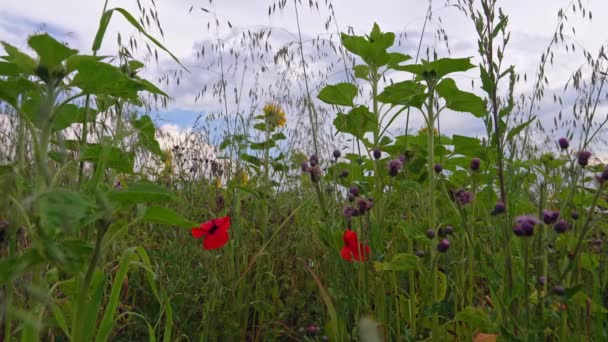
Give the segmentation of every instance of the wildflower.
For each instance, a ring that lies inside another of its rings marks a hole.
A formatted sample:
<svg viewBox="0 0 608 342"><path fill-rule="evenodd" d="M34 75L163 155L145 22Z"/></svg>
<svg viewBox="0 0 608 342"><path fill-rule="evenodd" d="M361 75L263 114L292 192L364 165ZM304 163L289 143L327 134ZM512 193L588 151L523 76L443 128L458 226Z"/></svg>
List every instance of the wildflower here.
<svg viewBox="0 0 608 342"><path fill-rule="evenodd" d="M473 199L473 195L471 192L461 189L454 194L454 197L456 201L459 205L466 205L471 203Z"/></svg>
<svg viewBox="0 0 608 342"><path fill-rule="evenodd" d="M243 169L241 169L238 175L238 180L241 184L245 185L248 183L249 179L248 173Z"/></svg>
<svg viewBox="0 0 608 342"><path fill-rule="evenodd" d="M450 245L450 243L448 239L442 239L437 245L437 250L442 253L447 251L449 249Z"/></svg>
<svg viewBox="0 0 608 342"><path fill-rule="evenodd" d="M358 210L354 208L349 206L345 206L342 211L343 216L348 220L355 216L358 216L359 212Z"/></svg>
<svg viewBox="0 0 608 342"><path fill-rule="evenodd" d="M402 163L400 160L396 159L394 160L392 160L388 163L389 175L394 176L392 177L396 176L401 169L402 167Z"/></svg>
<svg viewBox="0 0 608 342"><path fill-rule="evenodd" d="M559 211L548 210L544 210L543 213L543 222L546 224L551 224L556 222L559 217Z"/></svg>
<svg viewBox="0 0 608 342"><path fill-rule="evenodd" d="M272 130L277 127L281 127L285 126L286 122L286 116L284 111L279 105L275 104L268 104L263 108L264 118Z"/></svg>
<svg viewBox="0 0 608 342"><path fill-rule="evenodd" d="M360 216L361 215L363 215L367 213L373 207L373 203L369 200L365 199L360 199L357 204Z"/></svg>
<svg viewBox="0 0 608 342"><path fill-rule="evenodd" d="M563 233L567 231L569 227L569 226L568 222L563 219L560 219L554 226L554 230L558 233Z"/></svg>
<svg viewBox="0 0 608 342"><path fill-rule="evenodd" d="M401 154L398 159L399 159L399 160L402 164L405 163L406 159L406 155L405 154Z"/></svg>
<svg viewBox="0 0 608 342"><path fill-rule="evenodd" d="M370 247L359 242L358 237L356 232L346 229L343 236L344 246L341 250L341 256L344 260L352 262L353 261L365 261L369 257L370 251Z"/></svg>
<svg viewBox="0 0 608 342"><path fill-rule="evenodd" d="M354 202L354 201L356 197L354 195L350 194L349 193L348 198L349 202Z"/></svg>
<svg viewBox="0 0 608 342"><path fill-rule="evenodd" d="M350 186L349 193L352 195L356 197L357 195L358 197L359 191L359 190L357 186L352 186L351 188Z"/></svg>
<svg viewBox="0 0 608 342"><path fill-rule="evenodd" d="M379 159L381 158L381 153L380 149L376 148L373 151L373 155L374 159L378 160Z"/></svg>
<svg viewBox="0 0 608 342"><path fill-rule="evenodd" d="M608 181L608 165L607 165L602 172L599 177L601 183Z"/></svg>
<svg viewBox="0 0 608 342"><path fill-rule="evenodd" d="M315 166L310 168L310 173L311 181L315 183L319 181L321 177L322 173L321 169L319 165L317 165Z"/></svg>
<svg viewBox="0 0 608 342"><path fill-rule="evenodd" d="M541 222L535 217L530 215L523 215L516 218L516 224L513 228L514 233L518 236L532 236L534 232L534 226Z"/></svg>
<svg viewBox="0 0 608 342"><path fill-rule="evenodd" d="M302 172L309 172L309 167L310 167L308 163L309 162L302 162L301 164L301 168Z"/></svg>
<svg viewBox="0 0 608 342"><path fill-rule="evenodd" d="M318 165L319 164L319 160L317 155L315 154L311 154L309 158L309 162L311 167L314 167Z"/></svg>
<svg viewBox="0 0 608 342"><path fill-rule="evenodd" d="M453 226L449 225L448 225L444 227L439 229L439 235L443 237L447 236L448 235L452 235L454 231Z"/></svg>
<svg viewBox="0 0 608 342"><path fill-rule="evenodd" d="M470 166L471 170L476 171L478 171L480 167L480 159L478 158L473 158L470 163Z"/></svg>
<svg viewBox="0 0 608 342"><path fill-rule="evenodd" d="M545 285L547 280L545 276L540 276L539 281L539 282L541 285Z"/></svg>
<svg viewBox="0 0 608 342"><path fill-rule="evenodd" d="M579 217L579 213L577 211L573 210L571 213L571 217L573 220L577 220Z"/></svg>
<svg viewBox="0 0 608 342"><path fill-rule="evenodd" d="M437 173L441 173L443 169L441 164L437 163L434 166L434 171Z"/></svg>
<svg viewBox="0 0 608 342"><path fill-rule="evenodd" d="M497 202L492 212L491 211L491 215L495 216L506 212L506 206L503 201L498 201L500 202Z"/></svg>
<svg viewBox="0 0 608 342"><path fill-rule="evenodd" d="M588 165L589 159L591 156L592 155L591 152L585 150L578 152L578 164L582 167L584 167Z"/></svg>
<svg viewBox="0 0 608 342"><path fill-rule="evenodd" d="M340 151L336 149L336 150L333 151L333 155L336 160L337 160L341 157L341 153Z"/></svg>
<svg viewBox="0 0 608 342"><path fill-rule="evenodd" d="M565 150L568 149L569 145L569 140L567 138L563 137L558 140L558 143L561 149Z"/></svg>
<svg viewBox="0 0 608 342"><path fill-rule="evenodd" d="M226 216L224 217L218 218L202 223L199 227L191 229L191 233L194 238L199 239L203 238L203 249L210 250L223 247L228 242L229 238L228 230L230 227L230 216Z"/></svg>
<svg viewBox="0 0 608 342"><path fill-rule="evenodd" d="M217 189L221 188L222 182L220 178L219 177L215 177L215 182L216 188L219 188Z"/></svg>
<svg viewBox="0 0 608 342"><path fill-rule="evenodd" d="M349 171L347 170L342 170L339 175L340 178L345 178L349 176Z"/></svg>
<svg viewBox="0 0 608 342"><path fill-rule="evenodd" d="M428 229L425 234L429 239L433 239L435 236L436 235L434 230L432 229Z"/></svg>
<svg viewBox="0 0 608 342"><path fill-rule="evenodd" d="M564 287L561 285L556 285L553 287L553 291L556 295L560 296L564 295L566 291Z"/></svg>

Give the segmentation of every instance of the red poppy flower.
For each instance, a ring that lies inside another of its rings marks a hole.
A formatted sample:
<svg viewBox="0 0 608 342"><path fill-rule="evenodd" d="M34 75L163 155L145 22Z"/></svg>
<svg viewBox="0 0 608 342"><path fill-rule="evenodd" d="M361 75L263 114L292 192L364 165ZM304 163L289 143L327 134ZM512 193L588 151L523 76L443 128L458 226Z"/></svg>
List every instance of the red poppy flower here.
<svg viewBox="0 0 608 342"><path fill-rule="evenodd" d="M351 230L346 229L343 236L344 246L341 250L341 256L344 260L352 262L353 261L364 261L369 258L370 252L370 247L361 243L359 243L357 233Z"/></svg>
<svg viewBox="0 0 608 342"><path fill-rule="evenodd" d="M191 229L192 236L197 239L204 238L203 243L204 250L209 250L223 247L228 242L229 238L228 230L230 226L230 219L229 215L224 217L218 218L202 223L199 227Z"/></svg>

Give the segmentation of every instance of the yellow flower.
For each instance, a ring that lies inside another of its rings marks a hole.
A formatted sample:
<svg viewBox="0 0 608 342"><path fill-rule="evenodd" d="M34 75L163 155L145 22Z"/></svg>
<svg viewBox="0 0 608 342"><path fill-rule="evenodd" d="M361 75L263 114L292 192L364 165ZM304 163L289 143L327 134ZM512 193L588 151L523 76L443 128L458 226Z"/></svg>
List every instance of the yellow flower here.
<svg viewBox="0 0 608 342"><path fill-rule="evenodd" d="M419 134L427 134L425 133L429 130L428 129L427 127L424 127L419 130ZM439 135L439 132L437 128L434 128L434 135L437 136Z"/></svg>
<svg viewBox="0 0 608 342"><path fill-rule="evenodd" d="M172 153L170 149L168 149L164 151L163 155L165 171L169 173L172 169Z"/></svg>
<svg viewBox="0 0 608 342"><path fill-rule="evenodd" d="M281 107L277 104L267 104L263 109L265 120L270 124L270 128L279 127L284 127L286 123L286 117L285 113Z"/></svg>
<svg viewBox="0 0 608 342"><path fill-rule="evenodd" d="M244 169L240 172L239 176L239 180L241 183L241 184L245 185L247 184L249 180L248 174Z"/></svg>
<svg viewBox="0 0 608 342"><path fill-rule="evenodd" d="M221 188L221 183L222 185L221 179L219 177L215 177L215 180L216 186L218 189Z"/></svg>

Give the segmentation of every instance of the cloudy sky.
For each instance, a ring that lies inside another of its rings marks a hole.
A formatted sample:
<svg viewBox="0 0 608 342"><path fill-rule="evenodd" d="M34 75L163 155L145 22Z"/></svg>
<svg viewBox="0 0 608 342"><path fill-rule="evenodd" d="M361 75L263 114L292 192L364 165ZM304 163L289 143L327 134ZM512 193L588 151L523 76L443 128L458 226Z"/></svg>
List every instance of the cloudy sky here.
<svg viewBox="0 0 608 342"><path fill-rule="evenodd" d="M276 39L290 40L297 31L293 2L289 0L286 10L268 15L268 6L275 2L270 0L215 0L213 4L206 0L155 0L164 33L163 44L191 69L191 73L180 78L180 85L173 84L160 86L174 98L167 110L158 114L162 122L184 130L197 118L218 108L212 99L194 99L197 92L210 81L209 74L197 70L197 64L202 63L195 55L205 43L213 41L216 31L207 29L210 14L200 10L201 7L216 13L221 22L219 34L225 42L238 36L244 31L273 27L278 34ZM501 5L510 18L509 25L512 35L506 59L506 64L515 64L520 75L527 74L528 82L518 84L516 91L525 94L530 88L542 53L549 43L558 23L557 11L561 8L567 8L568 21L565 25L564 33L570 45L575 44L577 52L566 52L563 46L556 48L554 64L548 72L549 81L548 92L554 91L559 95L564 84L573 71L585 62L581 52L585 49L595 56L608 37L605 24L608 20L608 0L582 0L583 7L594 14L592 20L582 20L577 0L576 13L572 11L571 0L501 0ZM27 35L41 28L85 53L89 52L104 4L104 0L0 0L0 39L26 49L25 39ZM339 28L343 31L350 27L359 35L368 32L374 22L378 22L383 30L408 34L403 41L403 50L413 55L421 33L428 4L427 0L332 0ZM444 0L433 0L433 19L426 28L422 46L437 46L434 33L440 26L449 36L451 55L455 57L472 56L476 55L476 36L471 21ZM309 9L305 0L299 9L301 28L305 40L321 35L326 38L336 31L333 22L328 34L323 24L329 15L324 0L319 0L319 11ZM482 123L467 115L455 114L444 119L442 126L447 132L476 134L482 130ZM136 31L117 15L111 23L109 32L102 48L102 54L116 54L116 33L121 31L123 39ZM156 76L178 67L162 53L159 63L148 66L147 75ZM107 8L124 7L137 16L137 0L124 1L110 0ZM550 121L559 109L548 101L537 114ZM471 82L477 79L478 71L456 77L458 83L470 87ZM440 55L448 54L447 50L438 45ZM145 7L151 6L150 0L140 0ZM334 81L343 79L338 75Z"/></svg>

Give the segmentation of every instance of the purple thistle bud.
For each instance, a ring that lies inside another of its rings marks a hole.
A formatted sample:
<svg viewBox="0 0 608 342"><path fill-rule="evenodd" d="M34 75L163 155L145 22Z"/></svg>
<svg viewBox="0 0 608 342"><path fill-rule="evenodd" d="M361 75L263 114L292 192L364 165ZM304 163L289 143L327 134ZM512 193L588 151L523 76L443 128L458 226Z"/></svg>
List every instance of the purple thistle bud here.
<svg viewBox="0 0 608 342"><path fill-rule="evenodd" d="M347 170L342 170L339 175L340 178L345 178L349 176L349 171Z"/></svg>
<svg viewBox="0 0 608 342"><path fill-rule="evenodd" d="M577 220L579 217L579 213L577 211L573 210L571 213L571 217L573 220Z"/></svg>
<svg viewBox="0 0 608 342"><path fill-rule="evenodd" d="M342 211L343 216L348 220L355 216L358 216L358 210L349 206L345 206Z"/></svg>
<svg viewBox="0 0 608 342"><path fill-rule="evenodd" d="M302 172L309 172L309 166L308 162L302 162L301 164L301 168Z"/></svg>
<svg viewBox="0 0 608 342"><path fill-rule="evenodd" d="M521 237L525 235L525 232L523 228L520 224L516 224L513 228L513 231L516 236Z"/></svg>
<svg viewBox="0 0 608 342"><path fill-rule="evenodd" d="M470 166L471 170L475 171L479 170L480 166L480 162L481 162L479 158L473 158L470 163Z"/></svg>
<svg viewBox="0 0 608 342"><path fill-rule="evenodd" d="M399 159L399 160L402 164L405 163L406 159L406 158L405 154L401 154L398 159Z"/></svg>
<svg viewBox="0 0 608 342"><path fill-rule="evenodd" d="M492 215L494 216L502 214L506 212L506 205L501 201L500 201L496 203L494 208L490 215Z"/></svg>
<svg viewBox="0 0 608 342"><path fill-rule="evenodd" d="M582 167L583 167L587 166L590 158L592 154L588 151L584 150L578 153L578 164Z"/></svg>
<svg viewBox="0 0 608 342"><path fill-rule="evenodd" d="M340 158L341 157L341 153L340 151L336 149L336 150L333 151L333 155L336 160Z"/></svg>
<svg viewBox="0 0 608 342"><path fill-rule="evenodd" d="M427 238L431 239L435 238L436 234L434 230L432 229L428 229L425 234L426 234Z"/></svg>
<svg viewBox="0 0 608 342"><path fill-rule="evenodd" d="M350 186L349 193L352 195L356 197L357 195L358 197L359 191L359 190L357 186L352 186L351 188Z"/></svg>
<svg viewBox="0 0 608 342"><path fill-rule="evenodd" d="M454 231L453 226L449 225L448 225L444 227L444 231L446 235L452 235Z"/></svg>
<svg viewBox="0 0 608 342"><path fill-rule="evenodd" d="M396 159L397 160L392 160L388 162L389 175L394 177L395 176L398 174L401 169L403 164L402 163L400 160Z"/></svg>
<svg viewBox="0 0 608 342"><path fill-rule="evenodd" d="M540 276L539 281L539 282L541 285L545 285L547 281L546 277L544 276Z"/></svg>
<svg viewBox="0 0 608 342"><path fill-rule="evenodd" d="M560 296L564 295L566 291L564 287L561 285L555 285L553 288L553 293L559 296Z"/></svg>
<svg viewBox="0 0 608 342"><path fill-rule="evenodd" d="M379 148L375 148L372 153L375 160L376 158L376 160L380 159L382 154Z"/></svg>
<svg viewBox="0 0 608 342"><path fill-rule="evenodd" d="M463 206L471 203L473 199L473 195L471 192L461 189L455 193L454 197L456 201L459 205L463 205Z"/></svg>
<svg viewBox="0 0 608 342"><path fill-rule="evenodd" d="M348 195L348 199L350 202L354 202L354 201L356 197L354 195L350 194Z"/></svg>
<svg viewBox="0 0 608 342"><path fill-rule="evenodd" d="M560 219L554 226L554 230L558 233L563 233L567 231L569 227L569 226L568 222L563 219Z"/></svg>
<svg viewBox="0 0 608 342"><path fill-rule="evenodd" d="M556 222L559 217L559 211L548 210L544 210L543 213L543 222L546 224L552 224Z"/></svg>
<svg viewBox="0 0 608 342"><path fill-rule="evenodd" d="M317 155L316 154L312 154L311 156L310 154L309 160L310 166L313 167L317 166L319 164L319 160Z"/></svg>
<svg viewBox="0 0 608 342"><path fill-rule="evenodd" d="M567 138L563 137L558 140L558 141L560 148L564 150L568 149L569 145L569 140Z"/></svg>
<svg viewBox="0 0 608 342"><path fill-rule="evenodd" d="M434 171L437 173L441 173L443 169L441 164L437 163L434 166Z"/></svg>
<svg viewBox="0 0 608 342"><path fill-rule="evenodd" d="M359 214L362 215L366 214L373 206L373 203L371 202L366 199L361 199L357 202L358 210Z"/></svg>
<svg viewBox="0 0 608 342"><path fill-rule="evenodd" d="M442 253L447 251L449 249L450 245L450 243L448 239L442 239L437 245L437 250Z"/></svg>
<svg viewBox="0 0 608 342"><path fill-rule="evenodd" d="M528 236L532 236L534 232L535 225L539 224L540 222L536 217L529 215L521 215L523 216L518 216L516 219L516 224L514 228L513 229L516 235L520 236L516 230L516 226L518 231L521 229L522 232L523 230L523 235Z"/></svg>
<svg viewBox="0 0 608 342"><path fill-rule="evenodd" d="M321 169L319 165L317 165L315 166L310 168L310 173L311 181L315 183L319 181L321 177L322 173Z"/></svg>

